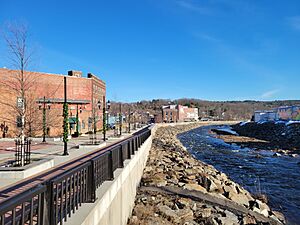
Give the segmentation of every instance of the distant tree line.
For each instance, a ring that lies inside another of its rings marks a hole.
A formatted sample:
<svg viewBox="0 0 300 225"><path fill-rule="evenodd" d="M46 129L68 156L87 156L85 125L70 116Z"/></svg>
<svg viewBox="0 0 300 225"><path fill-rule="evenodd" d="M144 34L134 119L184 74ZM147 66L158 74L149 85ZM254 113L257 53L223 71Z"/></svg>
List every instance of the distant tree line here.
<svg viewBox="0 0 300 225"><path fill-rule="evenodd" d="M195 107L199 109L199 118L212 118L220 120L250 120L253 115L254 111L259 110L268 110L283 106L300 105L300 100L261 101L246 100L244 101L209 101L198 99L183 98L181 99L172 100L168 99L155 99L148 101L145 100L137 102L129 103L122 103L122 112L126 114L129 110L144 113L148 112L152 114L160 113L163 105L174 104L179 104L184 105L190 107ZM117 113L119 108L118 105L121 103L112 102L111 113Z"/></svg>

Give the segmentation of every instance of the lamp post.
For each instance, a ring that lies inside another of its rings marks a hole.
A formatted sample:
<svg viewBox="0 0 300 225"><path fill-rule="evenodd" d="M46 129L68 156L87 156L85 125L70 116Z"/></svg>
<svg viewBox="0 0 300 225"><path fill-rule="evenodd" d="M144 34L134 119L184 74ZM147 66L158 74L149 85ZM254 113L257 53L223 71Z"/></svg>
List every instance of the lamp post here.
<svg viewBox="0 0 300 225"><path fill-rule="evenodd" d="M81 105L79 109L78 105L77 103L76 114L76 130L75 134L78 138L79 134L79 113L82 113L82 109Z"/></svg>
<svg viewBox="0 0 300 225"><path fill-rule="evenodd" d="M107 121L107 125L109 126L109 112L108 111L110 110L111 104L109 99L107 102L107 112L106 110L107 114L107 119L106 117Z"/></svg>
<svg viewBox="0 0 300 225"><path fill-rule="evenodd" d="M8 127L5 123L5 120L4 123L3 122L0 126L1 130L3 133L2 132L2 137L5 138L6 136L7 131L8 133Z"/></svg>
<svg viewBox="0 0 300 225"><path fill-rule="evenodd" d="M46 133L47 129L46 118L46 99L44 95L43 99L43 103L41 104L39 104L39 109L41 110L42 108L43 112L43 141L41 141L45 143L46 141ZM48 99L47 105L49 110L50 110L50 102ZM42 107L43 104L43 109Z"/></svg>
<svg viewBox="0 0 300 225"><path fill-rule="evenodd" d="M63 118L64 116L63 125L63 137L64 147L64 151L63 155L65 156L69 155L67 147L68 137L68 127L69 123L68 112L67 93L67 81L65 76L64 78L64 96L63 113Z"/></svg>
<svg viewBox="0 0 300 225"><path fill-rule="evenodd" d="M77 103L76 112L76 136L79 136L79 114L78 105Z"/></svg>
<svg viewBox="0 0 300 225"><path fill-rule="evenodd" d="M108 111L110 107L110 103L109 99L107 103L105 103L105 97L103 97L104 106L103 109L103 140L106 141L106 133L108 121L108 113L107 109ZM107 119L106 117L107 115ZM107 124L106 122L107 120Z"/></svg>
<svg viewBox="0 0 300 225"><path fill-rule="evenodd" d="M96 134L97 136L97 125L96 114L97 114L94 110L94 141L96 142L97 138ZM97 106L100 111L101 105L101 104L100 100L98 100L97 105Z"/></svg>
<svg viewBox="0 0 300 225"><path fill-rule="evenodd" d="M121 102L119 105L119 122L120 136L122 135L122 113Z"/></svg>
<svg viewBox="0 0 300 225"><path fill-rule="evenodd" d="M136 130L136 113L134 111L133 116L133 121L134 125L133 129Z"/></svg>
<svg viewBox="0 0 300 225"><path fill-rule="evenodd" d="M128 133L132 132L131 131L131 123L130 125L131 115L130 109L129 107L128 118L128 126L129 124L128 129Z"/></svg>

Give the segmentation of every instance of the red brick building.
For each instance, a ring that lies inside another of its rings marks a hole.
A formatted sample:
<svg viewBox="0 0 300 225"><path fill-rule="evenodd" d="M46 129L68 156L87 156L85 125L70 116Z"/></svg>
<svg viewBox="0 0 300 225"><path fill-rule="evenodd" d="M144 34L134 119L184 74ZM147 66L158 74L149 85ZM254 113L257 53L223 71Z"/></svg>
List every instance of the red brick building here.
<svg viewBox="0 0 300 225"><path fill-rule="evenodd" d="M177 106L175 105L170 105L168 106L163 106L162 108L162 112L163 122L168 123L177 122L178 120L178 113Z"/></svg>
<svg viewBox="0 0 300 225"><path fill-rule="evenodd" d="M64 97L64 77L67 76L67 101L69 104L69 111L70 133L76 132L76 115L78 111L79 124L79 132L84 133L92 131L95 123L97 130L102 129L102 118L103 106L105 102L106 87L105 82L100 79L96 76L90 73L85 78L80 71L69 71L68 75L43 73L37 72L25 72L24 75L26 93L25 97L26 115L25 127L27 135L32 136L41 136L43 127L42 125L43 117L42 109L44 105L44 97L47 106L46 113L46 118L47 130L50 136L57 136L62 134L63 116L62 118ZM7 136L14 137L18 135L17 120L18 111L17 104L17 97L19 97L19 84L20 71L4 69L0 69L0 124L6 123L9 129Z"/></svg>
<svg viewBox="0 0 300 225"><path fill-rule="evenodd" d="M162 111L161 115L159 114L155 115L155 122L159 123L160 122L171 123L176 122L180 122L197 121L198 119L198 108L190 108L186 106L178 105L170 105L166 106L162 106Z"/></svg>
<svg viewBox="0 0 300 225"><path fill-rule="evenodd" d="M190 108L187 106L178 105L177 107L178 109L178 121L183 122L193 121L197 121L198 119L198 108Z"/></svg>

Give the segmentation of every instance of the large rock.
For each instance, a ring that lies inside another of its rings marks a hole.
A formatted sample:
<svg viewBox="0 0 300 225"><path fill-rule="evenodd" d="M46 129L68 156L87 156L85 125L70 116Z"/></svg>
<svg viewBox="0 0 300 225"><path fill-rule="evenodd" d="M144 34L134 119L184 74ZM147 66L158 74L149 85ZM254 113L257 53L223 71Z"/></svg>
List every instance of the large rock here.
<svg viewBox="0 0 300 225"><path fill-rule="evenodd" d="M202 192L207 193L206 189L200 185L196 184L194 184L188 183L190 184L186 184L185 183L184 188L188 190L192 190L193 192L193 190Z"/></svg>
<svg viewBox="0 0 300 225"><path fill-rule="evenodd" d="M251 225L256 224L256 222L255 218L249 215L245 215L247 216L244 216L242 222L243 220L243 225Z"/></svg>
<svg viewBox="0 0 300 225"><path fill-rule="evenodd" d="M249 200L250 200L247 195L240 193L242 194L238 194L234 192L230 192L230 199L238 204L243 205L247 207L249 207Z"/></svg>
<svg viewBox="0 0 300 225"><path fill-rule="evenodd" d="M285 218L283 214L277 211L272 211L272 214L282 222L285 223Z"/></svg>
<svg viewBox="0 0 300 225"><path fill-rule="evenodd" d="M170 208L166 205L161 205L157 207L159 208L158 209L160 213L160 214L166 217L172 221L175 221L179 219L175 211Z"/></svg>
<svg viewBox="0 0 300 225"><path fill-rule="evenodd" d="M194 215L192 210L188 208L186 208L182 209L176 210L176 213L179 218L181 222L192 220L194 219Z"/></svg>
<svg viewBox="0 0 300 225"><path fill-rule="evenodd" d="M226 210L224 211L225 217L218 217L217 220L221 222L222 225L238 225L239 223L238 217L234 214L229 211Z"/></svg>

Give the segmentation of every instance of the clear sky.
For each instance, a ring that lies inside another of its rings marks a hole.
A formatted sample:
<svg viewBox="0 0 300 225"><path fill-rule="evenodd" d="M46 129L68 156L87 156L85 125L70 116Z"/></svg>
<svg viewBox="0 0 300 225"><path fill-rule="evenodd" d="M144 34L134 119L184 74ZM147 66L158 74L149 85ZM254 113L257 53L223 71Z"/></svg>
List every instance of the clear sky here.
<svg viewBox="0 0 300 225"><path fill-rule="evenodd" d="M32 68L37 71L65 74L71 69L94 73L106 82L108 99L120 101L134 101L146 99L190 97L211 100L238 100L253 99L257 100L300 99L300 0L132 0L71 0L0 0L0 22L1 28L7 22L14 21L26 23L29 28L31 41L37 53ZM9 67L4 43L0 40L0 67Z"/></svg>

